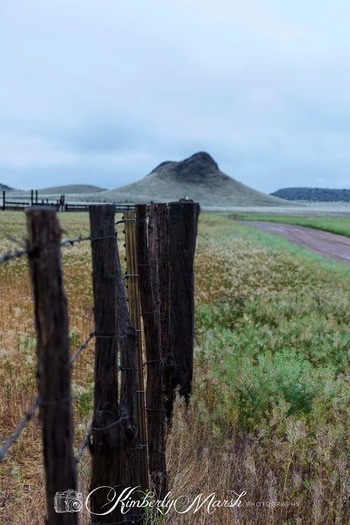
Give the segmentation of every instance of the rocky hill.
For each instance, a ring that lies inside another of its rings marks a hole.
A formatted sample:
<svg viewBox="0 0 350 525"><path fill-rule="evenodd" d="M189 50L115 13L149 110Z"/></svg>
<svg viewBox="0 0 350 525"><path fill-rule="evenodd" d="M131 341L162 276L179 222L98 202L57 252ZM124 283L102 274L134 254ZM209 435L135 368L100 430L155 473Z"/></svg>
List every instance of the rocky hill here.
<svg viewBox="0 0 350 525"><path fill-rule="evenodd" d="M0 191L11 191L14 189L6 185L0 183Z"/></svg>
<svg viewBox="0 0 350 525"><path fill-rule="evenodd" d="M140 202L155 201L171 201L187 197L206 206L274 206L285 205L284 201L257 191L228 176L220 170L218 165L208 153L200 152L182 161L167 161L162 163L154 169L145 177L139 181L116 189L112 191L101 192L98 197L120 201Z"/></svg>

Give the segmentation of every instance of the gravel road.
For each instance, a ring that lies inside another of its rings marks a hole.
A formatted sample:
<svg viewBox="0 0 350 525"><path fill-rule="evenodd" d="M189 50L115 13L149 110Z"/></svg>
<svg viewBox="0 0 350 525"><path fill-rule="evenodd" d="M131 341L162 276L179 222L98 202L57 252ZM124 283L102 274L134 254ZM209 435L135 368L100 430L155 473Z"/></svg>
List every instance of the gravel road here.
<svg viewBox="0 0 350 525"><path fill-rule="evenodd" d="M323 256L350 264L350 238L344 236L305 227L286 224L254 221L243 221L247 225L257 227L266 232L279 235L298 245L305 247Z"/></svg>

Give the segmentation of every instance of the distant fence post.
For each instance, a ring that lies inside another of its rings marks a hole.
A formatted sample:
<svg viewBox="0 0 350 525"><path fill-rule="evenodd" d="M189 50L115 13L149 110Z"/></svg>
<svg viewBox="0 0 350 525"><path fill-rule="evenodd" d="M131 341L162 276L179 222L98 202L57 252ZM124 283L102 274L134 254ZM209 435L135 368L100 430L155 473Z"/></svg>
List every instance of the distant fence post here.
<svg viewBox="0 0 350 525"><path fill-rule="evenodd" d="M169 203L169 243L171 271L170 282L170 340L171 350L175 360L175 366L173 380L173 387L179 386L179 393L189 402L193 372L194 309L194 260L199 210L199 204L190 202L184 203Z"/></svg>
<svg viewBox="0 0 350 525"><path fill-rule="evenodd" d="M115 237L115 209L113 205L92 205L90 209L90 218L93 277L95 331L96 340L95 355L95 377L94 414L92 430L92 470L90 490L94 491L100 487L114 487L116 492L116 498L122 490L123 458L122 441L122 428L118 403L117 354L118 333L116 312L117 277ZM89 507L92 512L101 514L108 511L107 503L112 496L111 489L98 489L92 493L89 503ZM122 517L119 504L109 514L96 516L98 523L113 523L122 521ZM109 509L113 506L111 501Z"/></svg>
<svg viewBox="0 0 350 525"><path fill-rule="evenodd" d="M51 525L76 525L78 521L78 512L65 512L76 508L66 508L67 500L62 494L69 490L75 491L77 487L75 463L72 446L73 436L73 429L71 409L71 376L70 365L67 303L62 281L61 258L59 244L61 233L55 212L51 209L41 208L32 208L27 211L29 262L33 291L35 310L35 319L37 335L37 349L38 367L37 372L40 401L40 414L44 454L44 462L46 479L47 523ZM68 502L68 507L76 504L73 496ZM55 510L65 511L60 513Z"/></svg>
<svg viewBox="0 0 350 525"><path fill-rule="evenodd" d="M5 210L6 208L6 192L7 191L3 190L2 195L3 199L2 206L2 210Z"/></svg>

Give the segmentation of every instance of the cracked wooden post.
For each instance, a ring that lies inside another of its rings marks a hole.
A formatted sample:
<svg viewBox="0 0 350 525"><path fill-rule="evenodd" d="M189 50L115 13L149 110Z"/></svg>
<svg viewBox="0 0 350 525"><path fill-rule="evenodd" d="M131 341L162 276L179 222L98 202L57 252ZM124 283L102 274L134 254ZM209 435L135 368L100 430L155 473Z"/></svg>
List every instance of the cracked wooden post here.
<svg viewBox="0 0 350 525"><path fill-rule="evenodd" d="M105 513L114 506L112 501L106 506L108 499L112 497L111 486L116 490L116 496L122 491L123 463L124 457L123 453L122 440L123 429L120 420L120 413L118 405L117 356L118 331L116 313L117 276L115 234L115 205L95 205L89 207L90 217L94 302L95 331L96 335L95 352L95 377L94 412L92 434L92 470L90 490L100 489L92 493L89 499L89 509L94 513ZM111 523L122 521L121 507L117 505L115 509L104 515L99 515L93 520L102 523ZM108 487L103 489L99 487Z"/></svg>
<svg viewBox="0 0 350 525"><path fill-rule="evenodd" d="M199 210L199 204L190 202L169 203L169 241L171 274L170 279L170 339L171 351L175 360L175 366L173 378L173 388L179 387L179 393L188 402L190 397L193 372L194 317L194 260Z"/></svg>
<svg viewBox="0 0 350 525"><path fill-rule="evenodd" d="M31 208L26 211L28 234L29 264L33 290L37 339L37 354L38 362L37 377L40 400L40 418L41 422L45 473L46 481L47 525L76 525L78 521L78 508L80 504L74 497L63 497L68 490L76 491L77 487L75 461L73 451L73 428L71 406L71 376L69 344L67 302L62 279L61 255L59 244L61 237L61 232L55 211L45 208Z"/></svg>
<svg viewBox="0 0 350 525"><path fill-rule="evenodd" d="M163 384L164 361L161 352L161 345L160 304L158 262L159 235L160 205L156 204L150 206L150 216L147 223L147 205L136 205L136 239L140 294L146 347L147 382L146 397L146 404L148 439L149 467L152 488L155 492L157 499L162 499L166 496L167 482L165 451L165 410Z"/></svg>

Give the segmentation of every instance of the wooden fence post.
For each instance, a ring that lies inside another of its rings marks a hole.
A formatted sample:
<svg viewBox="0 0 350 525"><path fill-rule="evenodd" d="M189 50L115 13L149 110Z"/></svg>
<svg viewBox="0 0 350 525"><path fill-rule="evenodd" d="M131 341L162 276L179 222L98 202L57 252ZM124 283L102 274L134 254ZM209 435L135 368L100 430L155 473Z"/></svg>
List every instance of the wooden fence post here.
<svg viewBox="0 0 350 525"><path fill-rule="evenodd" d="M40 209L28 209L26 213L28 234L29 263L34 297L38 363L37 376L40 401L40 412L46 480L47 524L54 525L76 525L78 521L77 502L72 492L71 497L64 498L63 493L76 490L76 471L72 445L73 431L71 408L71 378L69 345L67 303L62 281L61 258L59 244L61 233L55 212L51 209L42 208Z"/></svg>
<svg viewBox="0 0 350 525"><path fill-rule="evenodd" d="M191 385L193 373L193 350L194 328L194 260L199 210L198 203L169 203L169 235L171 268L170 287L170 338L171 350L175 360L175 367L173 379L173 387L180 387L179 392L188 402L191 391Z"/></svg>
<svg viewBox="0 0 350 525"><path fill-rule="evenodd" d="M89 509L94 513L102 513L112 509L113 502L106 506L108 499L111 495L110 489L99 489L99 487L115 487L117 497L122 490L123 463L122 436L122 428L118 404L117 363L117 345L118 339L116 313L116 299L117 283L115 233L115 209L113 205L95 205L90 207L90 218L93 277L95 331L96 336L95 359L95 377L94 414L92 432L92 464L91 491L97 490L91 496L89 503ZM99 515L93 520L101 523L111 523L122 521L121 509L119 504L114 510L105 515Z"/></svg>
<svg viewBox="0 0 350 525"><path fill-rule="evenodd" d="M163 395L166 418L170 423L173 403L173 377L175 362L171 351L170 340L170 269L169 224L169 209L167 204L158 204L155 216L157 219L154 229L154 233L157 232L157 243L158 277L159 296L160 306L160 355L164 362L163 377Z"/></svg>
<svg viewBox="0 0 350 525"><path fill-rule="evenodd" d="M7 191L3 190L2 195L3 199L1 200L3 200L2 205L2 210L5 210L6 208L6 192Z"/></svg>
<svg viewBox="0 0 350 525"><path fill-rule="evenodd" d="M168 404L169 394L169 388L172 384L172 373L173 367L171 358L169 332L170 326L170 269L169 246L169 216L167 204L161 203L162 204L152 205L150 214L149 245L149 258L157 263L150 266L151 272L156 270L156 274L152 280L154 282L156 299L159 303L159 324L160 336L159 347L160 367L158 367L158 374L161 375L161 381L158 385L158 392L154 399L156 404L158 398L158 412L161 416L159 419L159 429L158 433L159 445L159 455L156 459L155 465L158 473L156 479L158 486L159 495L163 498L168 489L167 482L166 455L166 409ZM155 367L154 374L157 374L157 367Z"/></svg>
<svg viewBox="0 0 350 525"><path fill-rule="evenodd" d="M138 367L137 362L138 350L137 346L138 342L138 335L131 323L127 303L126 293L118 250L118 245L116 245L117 255L116 259L117 267L117 316L119 339L120 365L121 382L120 393L120 414L123 419L125 466L125 470L123 478L124 487L142 487L144 482L142 475L143 470L142 459L144 452L142 447L140 447L140 437L135 418L137 411L135 396L137 388ZM132 518L134 523L139 523L144 511L142 508L135 507L126 517ZM132 494L132 498L135 502L140 499L140 493L136 491ZM146 475L147 473L147 462L146 464ZM146 488L148 488L148 482Z"/></svg>
<svg viewBox="0 0 350 525"><path fill-rule="evenodd" d="M146 400L146 407L148 427L148 447L150 472L152 487L156 494L157 499L163 499L166 494L167 481L165 455L165 411L163 389L163 377L164 363L161 354L160 308L158 266L158 223L159 219L158 214L159 210L158 205L152 205L150 219L147 227L147 205L136 205L136 242L140 293L146 348L147 379Z"/></svg>
<svg viewBox="0 0 350 525"><path fill-rule="evenodd" d="M135 328L137 337L137 357L136 361L137 371L137 386L135 400L136 416L140 439L140 446L141 487L144 491L149 489L148 463L147 444L147 436L145 410L145 392L143 370L142 339L141 334L141 318L139 288L139 276L137 263L136 242L135 211L126 211L124 215L125 221L124 227L125 233L126 262L127 278L127 285L131 324Z"/></svg>

